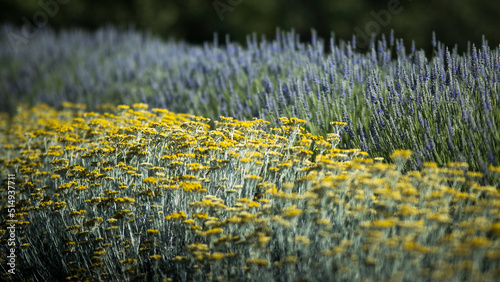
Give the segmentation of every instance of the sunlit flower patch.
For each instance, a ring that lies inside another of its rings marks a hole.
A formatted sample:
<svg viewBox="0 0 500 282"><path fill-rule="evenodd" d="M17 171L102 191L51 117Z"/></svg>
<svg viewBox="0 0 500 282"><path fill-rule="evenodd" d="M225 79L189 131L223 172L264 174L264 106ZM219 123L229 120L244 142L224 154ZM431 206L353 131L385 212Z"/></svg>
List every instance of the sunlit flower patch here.
<svg viewBox="0 0 500 282"><path fill-rule="evenodd" d="M256 136L267 123L279 128L275 133L293 132L293 128L304 127L308 133L330 139L328 144L315 139L317 145L329 150L335 142L342 149L360 149L374 158L379 157L392 162L391 154L397 150L412 150L411 158L404 165L404 170L421 170L426 162L434 162L441 167L449 163L466 162L472 170L483 173L483 178L491 183L495 178L487 167L500 165L500 48L489 44L487 40L471 43L465 51L453 46L446 46L433 38L431 52L417 49L390 34L371 39L367 52L360 53L355 40L319 39L313 31L310 42L301 42L295 32L278 30L273 38L250 36L244 44L227 40L222 44L207 43L197 46L171 40L167 42L133 29L123 30L108 26L93 32L84 32L79 30L55 31L48 29L38 30L39 35L30 39L28 44L18 44L12 49L12 35L26 32L10 26L2 26L0 34L0 74L0 91L6 98L0 104L0 112L15 113L20 103L45 103L78 111L106 111L121 103L117 113L130 111L140 113L151 106L153 113L168 117L146 129L140 128L146 116L138 117L117 135L131 135L140 131L143 136L158 136L163 128L173 122L165 108L175 112L186 112L197 116L184 127L203 131L209 117L218 124L218 130L211 133L213 137L233 131L233 119L249 120L256 116L263 122L243 122L242 126L254 126L249 136ZM115 113L88 123L81 117L62 123L46 120L45 127L22 138L62 133L69 149L77 150L79 141L73 133L86 127L98 132L119 116ZM241 136L237 129L228 139L215 146L198 148L211 151L223 149ZM121 148L131 141L124 136L112 136L121 140L115 149ZM88 147L84 149L110 153L111 148ZM44 152L52 157L60 154L59 149ZM149 154L137 146L134 154ZM183 140L186 147L195 145L192 141ZM178 139L182 139L182 132L174 132ZM73 102L61 104L64 99ZM227 117L216 121L220 115Z"/></svg>
<svg viewBox="0 0 500 282"><path fill-rule="evenodd" d="M413 151L397 150L391 154L394 164L368 158L366 152L354 149L347 150L336 148L339 122L332 122L334 136L325 138L304 132L305 120L281 117L282 126L277 128L262 120L241 121L223 116L212 124L208 118L149 108L145 104L121 105L102 113L86 112L77 104L60 111L43 105L25 109L12 118L11 125L1 124L1 170L19 175L18 214L20 234L17 238L19 278L27 279L102 280L106 279L185 280L288 280L304 279L320 281L369 279L376 280L470 280L479 281L499 279L500 257L500 194L496 187L480 185L481 173L469 170L468 163L449 163L444 167L425 162L423 171L405 171L403 167ZM0 257L5 258L9 247L3 239ZM499 167L489 166L491 173L498 175ZM7 234L5 220L1 232Z"/></svg>

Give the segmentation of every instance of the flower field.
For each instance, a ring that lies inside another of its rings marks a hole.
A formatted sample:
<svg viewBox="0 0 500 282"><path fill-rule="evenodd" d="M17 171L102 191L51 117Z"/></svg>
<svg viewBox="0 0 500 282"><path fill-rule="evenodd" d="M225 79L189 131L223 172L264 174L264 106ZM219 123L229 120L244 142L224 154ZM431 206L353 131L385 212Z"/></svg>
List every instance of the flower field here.
<svg viewBox="0 0 500 282"><path fill-rule="evenodd" d="M480 47L472 44L464 54L433 39L434 53L429 59L423 51L412 48L406 51L404 42L392 36L371 42L371 53L356 53L356 43L336 40L334 36L327 42L313 35L312 42L302 43L296 33L277 30L274 40L249 36L245 47L226 38L224 46L216 41L200 46L171 41L166 43L156 38L131 30L122 31L109 27L90 33L75 30L57 33L43 30L27 44L14 48L6 34L23 32L5 26L0 41L0 92L2 96L0 111L14 111L19 103L35 104L42 102L59 108L61 100L85 104L93 111L105 103L131 105L135 103L146 103L152 107L165 108L178 113L188 113L214 119L222 115L242 120L250 120L254 117L267 120L276 126L280 116L292 116L309 121L306 128L308 132L325 137L330 132L329 121L342 121L348 124L338 147L346 149L361 149L369 153L370 157L383 157L388 160L395 149L411 149L414 153L408 164L408 169L421 170L425 161L433 161L442 166L449 162L468 162L472 169L488 174L488 165L500 165L500 101L500 48L491 48L485 39Z"/></svg>
<svg viewBox="0 0 500 282"><path fill-rule="evenodd" d="M313 37L312 43L301 43L294 33L278 32L273 42L249 37L246 48L227 40L225 47L212 42L199 47L177 42L166 43L138 32L106 28L92 34L76 31L56 33L47 30L23 47L13 51L7 38L0 38L0 93L5 96L0 123L0 170L3 174L16 173L16 278L7 272L9 226L6 213L2 214L0 265L5 279L42 281L50 280L245 281L383 281L492 281L500 279L500 111L499 106L500 48L491 49L485 40L480 48L473 46L463 54L434 41L435 53L428 59L422 50L405 50L403 42L391 37L373 43L369 54L356 53L355 42L330 42L330 50L325 53L323 40ZM0 200L4 210L9 205L7 183L2 184Z"/></svg>
<svg viewBox="0 0 500 282"><path fill-rule="evenodd" d="M440 169L436 163L425 163L423 171L400 172L412 151L395 151L391 156L396 163L389 164L369 158L364 151L337 149L338 135L334 132L327 139L304 132L305 120L282 118L283 127L271 128L265 120L241 121L222 116L211 129L206 118L185 114L175 114L163 109L147 110L146 104L135 104L133 108L123 105L103 114L84 111L82 105L66 103L63 112L43 105L21 110L9 123L2 121L2 161L5 168L19 172L24 181L20 183L17 206L21 229L19 260L19 271L22 278L50 277L73 280L131 279L216 280L279 280L308 279L316 281L370 279L411 280L415 279L490 280L500 275L500 194L494 186L481 186L477 181L481 173L469 171L467 163L451 163ZM500 167L490 166L490 171L499 178ZM332 122L333 127L343 126L342 122Z"/></svg>

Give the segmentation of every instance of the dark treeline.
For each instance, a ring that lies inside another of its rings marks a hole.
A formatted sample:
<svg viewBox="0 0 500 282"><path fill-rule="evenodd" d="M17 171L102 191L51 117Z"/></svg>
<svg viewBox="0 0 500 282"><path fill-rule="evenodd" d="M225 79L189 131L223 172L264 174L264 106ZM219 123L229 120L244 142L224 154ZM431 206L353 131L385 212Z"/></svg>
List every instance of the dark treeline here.
<svg viewBox="0 0 500 282"><path fill-rule="evenodd" d="M219 34L219 39L222 43L225 35L229 34L231 39L244 43L246 35L253 32L271 37L275 35L276 26L286 31L293 28L307 41L311 35L310 29L314 28L322 38L329 39L332 31L336 34L337 39L351 40L353 34L357 35L359 47L366 47L365 40L371 32L388 35L392 28L397 38L404 38L407 46L414 40L417 48L431 49L431 35L434 30L438 39L450 47L458 44L461 51L465 51L468 42L479 44L484 34L491 45L500 44L500 22L497 18L500 13L500 1L482 0L385 0L381 1L359 0L320 1L278 0L274 1L260 0L209 0L205 1L193 0L174 1L142 0L99 1L95 0L5 0L0 3L0 14L2 22L21 26L28 20L32 23L37 21L56 29L76 27L92 30L104 24L111 24L119 26L128 26L132 24L137 28L149 31L164 38L182 39L191 43L199 43L213 40L214 31Z"/></svg>

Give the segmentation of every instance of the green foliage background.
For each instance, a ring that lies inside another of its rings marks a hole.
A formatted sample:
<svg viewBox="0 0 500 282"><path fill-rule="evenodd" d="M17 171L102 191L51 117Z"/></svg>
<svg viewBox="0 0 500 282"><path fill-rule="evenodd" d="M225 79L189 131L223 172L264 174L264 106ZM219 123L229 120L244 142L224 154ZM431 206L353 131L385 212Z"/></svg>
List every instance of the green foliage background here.
<svg viewBox="0 0 500 282"><path fill-rule="evenodd" d="M57 29L75 27L93 29L108 23L121 26L132 24L141 29L150 31L165 38L175 38L197 43L212 40L214 31L221 35L230 34L232 40L244 41L247 34L254 32L274 36L276 26L286 30L294 28L307 40L310 35L310 28L316 29L320 37L328 39L333 30L338 38L351 39L356 27L365 30L365 26L374 19L370 12L385 9L391 1L399 2L403 9L401 13L392 16L388 25L381 28L380 33L388 34L393 28L397 38L404 38L407 45L414 39L418 48L431 49L431 32L435 31L439 40L450 46L458 44L461 50L465 50L468 41L479 44L483 33L492 45L500 44L500 22L497 18L500 13L500 1L482 0L422 0L418 1L404 0L387 0L381 1L359 0L321 1L279 0L274 1L260 0L209 0L201 1L191 0L175 1L141 0L102 1L92 0L58 0L68 4L60 4L58 13L49 19L50 26ZM0 16L3 23L23 25L22 17L32 20L33 15L42 9L39 4L57 0L3 0L0 4ZM225 11L222 22L214 6L214 4L233 4L232 11Z"/></svg>

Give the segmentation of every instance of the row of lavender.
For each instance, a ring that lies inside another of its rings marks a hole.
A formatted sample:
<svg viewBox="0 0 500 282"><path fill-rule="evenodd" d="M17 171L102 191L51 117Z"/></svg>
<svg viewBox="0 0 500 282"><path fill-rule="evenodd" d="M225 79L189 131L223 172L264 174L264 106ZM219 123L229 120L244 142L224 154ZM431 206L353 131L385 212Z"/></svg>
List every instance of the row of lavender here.
<svg viewBox="0 0 500 282"><path fill-rule="evenodd" d="M249 36L245 47L226 39L224 46L219 46L217 40L202 46L194 46L180 42L164 42L154 37L131 30L119 30L109 27L90 33L74 30L57 34L49 30L40 31L26 42L14 42L12 36L23 32L10 27L3 27L0 43L0 94L5 96L0 111L11 110L20 102L45 102L56 106L62 101L85 103L92 109L104 103L127 104L144 101L152 106L214 118L223 115L245 120L255 116L275 122L282 116L295 116L309 121L308 130L315 134L327 135L330 121L341 120L348 123L340 148L362 148L373 156L389 158L390 153L397 149L412 149L415 157L409 162L412 169L421 168L423 161L434 161L440 164L452 161L467 161L472 169L486 172L489 164L498 165L500 158L500 111L499 107L500 47L491 48L485 39L480 47L472 45L461 55L456 48L449 49L433 39L434 53L429 59L422 50L406 50L402 41L391 36L371 43L371 52L364 54L356 52L356 41L336 42L333 35L328 46L313 34L311 43L302 43L296 33L278 31L272 41Z"/></svg>

